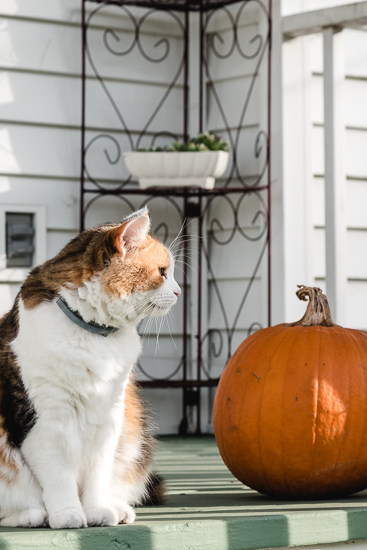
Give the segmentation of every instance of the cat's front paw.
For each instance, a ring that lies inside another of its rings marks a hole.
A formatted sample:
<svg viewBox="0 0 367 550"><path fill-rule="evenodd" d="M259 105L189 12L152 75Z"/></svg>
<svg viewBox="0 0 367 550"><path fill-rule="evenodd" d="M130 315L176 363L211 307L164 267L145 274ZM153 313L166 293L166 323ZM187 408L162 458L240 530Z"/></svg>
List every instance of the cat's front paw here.
<svg viewBox="0 0 367 550"><path fill-rule="evenodd" d="M15 527L23 527L27 528L32 527L39 527L47 525L47 513L45 509L40 507L35 507L26 509L20 512L16 512L10 513L4 517L0 521L0 526Z"/></svg>
<svg viewBox="0 0 367 550"><path fill-rule="evenodd" d="M118 523L129 524L134 522L136 515L132 507L126 503L124 502L120 502L116 505L116 509L118 514L119 519Z"/></svg>
<svg viewBox="0 0 367 550"><path fill-rule="evenodd" d="M19 520L20 520L19 525L23 527L39 527L47 525L47 511L43 508L30 508L25 510L20 513Z"/></svg>
<svg viewBox="0 0 367 550"><path fill-rule="evenodd" d="M105 507L100 508L96 507L85 510L86 514L88 526L111 526L119 524L119 518L115 510Z"/></svg>
<svg viewBox="0 0 367 550"><path fill-rule="evenodd" d="M83 511L76 508L67 508L55 513L49 515L49 524L52 529L73 529L82 528L87 526L87 520L85 515Z"/></svg>

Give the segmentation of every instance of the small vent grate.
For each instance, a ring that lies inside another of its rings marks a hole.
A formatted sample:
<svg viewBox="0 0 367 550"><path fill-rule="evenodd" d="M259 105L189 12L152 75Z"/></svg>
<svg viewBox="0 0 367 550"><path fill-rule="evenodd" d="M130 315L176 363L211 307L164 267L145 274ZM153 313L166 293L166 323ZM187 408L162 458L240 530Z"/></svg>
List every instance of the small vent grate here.
<svg viewBox="0 0 367 550"><path fill-rule="evenodd" d="M34 227L34 214L28 213L6 213L6 250L7 268L23 267L31 267L33 262L35 232Z"/></svg>

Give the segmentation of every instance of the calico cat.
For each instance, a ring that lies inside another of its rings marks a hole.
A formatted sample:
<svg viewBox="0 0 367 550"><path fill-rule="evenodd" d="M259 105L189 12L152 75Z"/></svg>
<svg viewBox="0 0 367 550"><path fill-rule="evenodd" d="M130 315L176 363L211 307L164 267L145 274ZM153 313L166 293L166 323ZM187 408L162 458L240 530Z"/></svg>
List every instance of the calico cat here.
<svg viewBox="0 0 367 550"><path fill-rule="evenodd" d="M78 528L90 525L113 525L133 522L135 517L132 505L161 500L164 492L163 481L152 473L152 453L154 441L148 430L143 408L136 390L132 370L142 349L136 326L143 317L149 315L162 316L176 303L181 291L174 277L174 261L170 252L164 245L149 235L150 219L147 210L143 208L118 224L106 224L83 232L66 245L56 257L33 269L23 284L12 309L0 321L0 525L31 527L48 525L52 528Z"/></svg>

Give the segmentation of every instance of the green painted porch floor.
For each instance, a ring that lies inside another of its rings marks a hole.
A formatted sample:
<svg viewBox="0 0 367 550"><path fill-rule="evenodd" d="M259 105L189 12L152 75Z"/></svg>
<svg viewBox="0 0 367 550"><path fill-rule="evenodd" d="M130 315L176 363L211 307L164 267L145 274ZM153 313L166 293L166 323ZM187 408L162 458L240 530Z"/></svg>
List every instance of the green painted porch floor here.
<svg viewBox="0 0 367 550"><path fill-rule="evenodd" d="M169 496L164 506L137 509L137 521L133 525L107 528L90 528L78 530L24 529L0 528L0 548L12 550L18 549L133 550L236 550L330 543L352 540L367 539L367 491L336 501L300 502L278 501L267 498L245 487L233 478L221 461L214 438L208 437L180 439L171 437L160 440L157 456L157 470L164 475L168 482Z"/></svg>

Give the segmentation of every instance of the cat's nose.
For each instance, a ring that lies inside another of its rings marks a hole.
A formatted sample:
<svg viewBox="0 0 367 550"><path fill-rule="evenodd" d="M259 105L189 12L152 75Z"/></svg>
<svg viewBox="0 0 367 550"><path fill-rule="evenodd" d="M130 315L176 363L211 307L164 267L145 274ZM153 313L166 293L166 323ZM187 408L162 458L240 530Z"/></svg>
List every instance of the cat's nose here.
<svg viewBox="0 0 367 550"><path fill-rule="evenodd" d="M174 293L177 297L178 298L181 294L181 289L177 284L177 286L174 291Z"/></svg>

